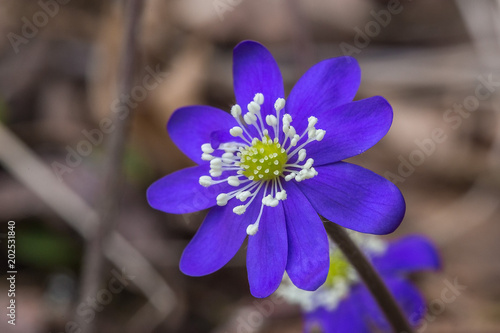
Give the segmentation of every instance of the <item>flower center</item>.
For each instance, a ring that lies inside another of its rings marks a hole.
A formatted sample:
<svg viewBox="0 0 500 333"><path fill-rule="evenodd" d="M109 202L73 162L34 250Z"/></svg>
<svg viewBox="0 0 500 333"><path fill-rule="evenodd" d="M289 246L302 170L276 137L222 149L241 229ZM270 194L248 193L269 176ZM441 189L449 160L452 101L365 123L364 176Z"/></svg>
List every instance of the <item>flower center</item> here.
<svg viewBox="0 0 500 333"><path fill-rule="evenodd" d="M325 285L329 287L334 287L334 285L340 281L344 281L348 279L351 269L349 262L345 258L341 251L337 250L330 254L330 265L328 275L326 280Z"/></svg>
<svg viewBox="0 0 500 333"><path fill-rule="evenodd" d="M284 297L287 302L301 305L305 311L310 312L322 307L330 311L335 309L339 304L349 293L354 285L361 282L358 273L348 261L345 256L337 246L333 244L331 239L329 239L330 247L329 255L330 255L329 271L325 283L313 292L302 290L294 286L286 273L281 284L277 290L277 294ZM353 240L362 250L370 260L374 257L378 257L384 255L388 245L381 239L376 236L362 234L352 231L347 231Z"/></svg>
<svg viewBox="0 0 500 333"><path fill-rule="evenodd" d="M238 125L231 128L229 132L236 140L223 143L216 147L212 147L210 143L206 143L201 146L202 153L201 160L210 161L210 176L206 175L200 177L199 183L206 187L216 184L226 182L237 189L228 193L220 193L217 197L217 205L224 207L232 197L246 203L233 208L233 212L239 215L244 214L249 206L262 191L262 197L260 211L256 221L248 226L247 231L248 235L254 235L258 230L260 220L264 206L276 207L281 200L286 200L287 195L282 183L293 180L300 182L316 176L317 172L313 166L314 160L310 158L306 159L307 154L305 146L314 141L322 141L326 131L314 128L319 119L312 116L308 118L308 123L301 135L297 134L296 129L291 124L292 118L289 114L279 115L285 104L284 98L278 98L274 105L275 114L268 114L264 119L260 110L264 102L264 97L261 93L257 93L254 98L247 106L248 112L243 115L241 107L237 104L232 107L231 114ZM224 172L227 177L221 177Z"/></svg>
<svg viewBox="0 0 500 333"><path fill-rule="evenodd" d="M240 165L244 171L241 173L250 180L272 180L282 175L284 166L288 159L288 157L285 150L277 140L279 139L271 140L269 136L266 136L261 140L254 139L251 147L246 147L241 150Z"/></svg>

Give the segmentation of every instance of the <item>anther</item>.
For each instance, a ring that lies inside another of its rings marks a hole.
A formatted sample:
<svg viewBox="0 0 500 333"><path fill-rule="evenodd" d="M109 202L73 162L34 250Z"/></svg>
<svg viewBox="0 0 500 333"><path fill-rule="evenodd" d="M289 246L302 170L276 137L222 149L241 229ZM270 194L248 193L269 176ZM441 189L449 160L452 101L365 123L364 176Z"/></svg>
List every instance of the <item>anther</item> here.
<svg viewBox="0 0 500 333"><path fill-rule="evenodd" d="M320 129L316 131L316 141L321 141L324 137L326 133L326 131L321 129Z"/></svg>
<svg viewBox="0 0 500 333"><path fill-rule="evenodd" d="M314 128L310 128L308 131L308 139L315 139L317 135L317 130Z"/></svg>
<svg viewBox="0 0 500 333"><path fill-rule="evenodd" d="M210 165L211 167L220 166L222 165L222 159L220 158L214 158L210 160Z"/></svg>
<svg viewBox="0 0 500 333"><path fill-rule="evenodd" d="M205 153L210 154L214 152L214 149L212 147L210 143L206 143L201 146L201 148L203 153Z"/></svg>
<svg viewBox="0 0 500 333"><path fill-rule="evenodd" d="M229 199L227 194L226 193L222 193L218 195L216 199L217 201L217 205L220 206L225 206L227 203Z"/></svg>
<svg viewBox="0 0 500 333"><path fill-rule="evenodd" d="M241 116L242 112L241 107L237 104L235 104L231 109L231 115L235 118L239 118Z"/></svg>
<svg viewBox="0 0 500 333"><path fill-rule="evenodd" d="M285 190L283 190L281 191L276 193L276 196L275 196L277 200L286 200L287 198L287 194Z"/></svg>
<svg viewBox="0 0 500 333"><path fill-rule="evenodd" d="M242 215L246 210L246 206L244 205L240 205L238 206L237 206L233 208L233 212L239 215Z"/></svg>
<svg viewBox="0 0 500 333"><path fill-rule="evenodd" d="M259 93L255 94L253 101L258 104L261 105L264 103L264 95L262 93Z"/></svg>
<svg viewBox="0 0 500 333"><path fill-rule="evenodd" d="M285 114L283 115L283 119L282 119L284 124L287 124L289 126L292 121L292 119L291 115L287 114Z"/></svg>
<svg viewBox="0 0 500 333"><path fill-rule="evenodd" d="M258 224L256 223L249 225L246 230L247 234L250 235L255 235L257 233L258 229Z"/></svg>
<svg viewBox="0 0 500 333"><path fill-rule="evenodd" d="M260 105L257 103L253 101L249 103L247 107L248 111L253 114L256 114L260 112Z"/></svg>
<svg viewBox="0 0 500 333"><path fill-rule="evenodd" d="M242 135L243 131L241 127L237 126L234 127L230 129L230 134L234 137L238 137Z"/></svg>
<svg viewBox="0 0 500 333"><path fill-rule="evenodd" d="M273 115L267 115L266 117L266 121L267 125L272 126L276 126L277 124L277 118Z"/></svg>
<svg viewBox="0 0 500 333"><path fill-rule="evenodd" d="M218 177L222 175L222 170L220 169L211 169L209 172L212 177Z"/></svg>
<svg viewBox="0 0 500 333"><path fill-rule="evenodd" d="M209 187L213 182L212 178L209 176L201 176L199 179L200 186L201 185L205 187Z"/></svg>
<svg viewBox="0 0 500 333"><path fill-rule="evenodd" d="M274 106L275 110L278 112L282 110L284 108L285 104L285 99L281 98L278 98L275 103Z"/></svg>
<svg viewBox="0 0 500 333"><path fill-rule="evenodd" d="M235 187L240 185L241 184L239 179L237 178L239 177L233 176L229 176L227 180L229 185L234 186L235 186Z"/></svg>
<svg viewBox="0 0 500 333"><path fill-rule="evenodd" d="M247 113L243 116L245 122L250 125L254 124L257 120L257 116L254 114L250 112Z"/></svg>
<svg viewBox="0 0 500 333"><path fill-rule="evenodd" d="M308 118L308 128L311 128L315 126L318 120L316 117L312 116Z"/></svg>
<svg viewBox="0 0 500 333"><path fill-rule="evenodd" d="M299 152L299 156L297 161L300 162L305 160L306 156L306 151L305 149L301 149Z"/></svg>
<svg viewBox="0 0 500 333"><path fill-rule="evenodd" d="M310 158L306 161L306 162L303 167L304 169L308 169L311 168L314 162L314 159Z"/></svg>
<svg viewBox="0 0 500 333"><path fill-rule="evenodd" d="M245 191L238 193L236 196L237 199L243 202L247 200L251 195L251 192L249 191Z"/></svg>
<svg viewBox="0 0 500 333"><path fill-rule="evenodd" d="M202 160L206 161L210 161L214 159L215 157L208 153L203 153L201 157Z"/></svg>

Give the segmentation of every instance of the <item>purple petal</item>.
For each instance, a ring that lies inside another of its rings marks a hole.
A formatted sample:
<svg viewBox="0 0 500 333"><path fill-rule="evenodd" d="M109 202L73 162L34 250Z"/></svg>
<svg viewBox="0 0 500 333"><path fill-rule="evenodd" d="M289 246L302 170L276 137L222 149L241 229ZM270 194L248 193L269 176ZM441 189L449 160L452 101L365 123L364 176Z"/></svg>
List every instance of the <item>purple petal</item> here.
<svg viewBox="0 0 500 333"><path fill-rule="evenodd" d="M401 273L408 273L421 270L435 270L441 267L439 255L435 246L425 237L416 235L412 235L390 242L385 253L380 256L371 258L373 263L381 273L386 274L390 273L394 274Z"/></svg>
<svg viewBox="0 0 500 333"><path fill-rule="evenodd" d="M318 215L295 184L287 181L285 188L288 197L283 203L286 221L288 241L288 257L286 270L290 278L294 285L301 289L313 291L324 283L328 274L329 266L329 245L325 229Z"/></svg>
<svg viewBox="0 0 500 333"><path fill-rule="evenodd" d="M233 137L227 129L223 129L225 130L220 130L212 132L211 135L211 140L210 142L212 147L219 147L220 143L235 142L244 143L244 141L239 137ZM214 157L218 154L214 153ZM223 153L222 150L221 153Z"/></svg>
<svg viewBox="0 0 500 333"><path fill-rule="evenodd" d="M228 132L232 127L238 124L230 114L219 109L207 106L189 106L177 109L172 115L167 125L167 129L170 136L174 143L178 146L180 150L196 163L200 164L207 163L201 159L202 152L201 145L212 142L211 132L224 130Z"/></svg>
<svg viewBox="0 0 500 333"><path fill-rule="evenodd" d="M274 103L279 98L284 98L284 93L283 80L278 65L269 51L262 45L253 41L243 41L234 48L233 57L233 68L234 90L237 102L245 113L247 109L247 105L252 101L256 93L262 93L264 96L264 103L261 110L264 121L267 114L274 114Z"/></svg>
<svg viewBox="0 0 500 333"><path fill-rule="evenodd" d="M287 261L287 239L285 217L281 201L277 207L264 207L260 222L259 229L255 235L249 237L247 255L247 264L248 278L252 296L260 298L267 297L277 289L283 277ZM261 203L261 199L257 198L252 205L260 207Z"/></svg>
<svg viewBox="0 0 500 333"><path fill-rule="evenodd" d="M316 167L318 175L313 178L298 183L300 189L318 213L327 219L344 227L365 233L380 234L392 233L399 225L404 217L405 203L402 194L396 186L384 178L368 170L356 165L342 162Z"/></svg>
<svg viewBox="0 0 500 333"><path fill-rule="evenodd" d="M314 158L314 165L320 165L332 163L360 154L375 145L388 131L392 123L393 115L392 109L388 102L383 98L379 96L373 97L350 103L338 107L334 109L319 109L313 113L318 119L317 128L326 130L325 138L321 142L315 141L310 143L305 147L308 157ZM306 129L307 122L303 125Z"/></svg>
<svg viewBox="0 0 500 333"><path fill-rule="evenodd" d="M384 280L389 290L405 314L409 322L412 326L416 326L425 314L425 301L419 291L410 283L402 278L390 277L385 276ZM360 282L352 291L350 296L351 300L359 305L359 311L364 313L366 318L366 322L377 327L384 332L390 330L390 326L385 316L376 301L366 287Z"/></svg>
<svg viewBox="0 0 500 333"><path fill-rule="evenodd" d="M235 189L226 183L216 184L207 188L199 185L199 178L204 175L209 175L210 166L207 164L188 168L177 171L162 178L153 183L147 190L147 198L151 207L168 213L179 214L191 213L211 207L216 204L216 198L218 194L228 192Z"/></svg>
<svg viewBox="0 0 500 333"><path fill-rule="evenodd" d="M292 90L286 103L286 112L292 116L294 126L303 123L307 125L307 117L314 116L319 112L325 112L352 101L359 87L361 78L361 72L358 63L354 58L348 57L339 57L325 60L318 63L308 70L295 85Z"/></svg>
<svg viewBox="0 0 500 333"><path fill-rule="evenodd" d="M314 328L321 327L321 332L330 333L343 333L347 332L352 333L370 333L371 331L363 319L364 314L360 312L359 305L349 297L340 302L337 308L331 310L327 310L321 307L309 313L305 313L305 332L308 333L317 332Z"/></svg>
<svg viewBox="0 0 500 333"><path fill-rule="evenodd" d="M223 267L237 252L246 237L246 227L255 220L259 212L260 206L250 205L246 212L240 216L231 211L234 207L241 204L240 200L231 199L226 206L221 207L217 206L211 209L196 234L185 249L181 258L180 264L180 268L183 273L192 276L200 276L209 274Z"/></svg>

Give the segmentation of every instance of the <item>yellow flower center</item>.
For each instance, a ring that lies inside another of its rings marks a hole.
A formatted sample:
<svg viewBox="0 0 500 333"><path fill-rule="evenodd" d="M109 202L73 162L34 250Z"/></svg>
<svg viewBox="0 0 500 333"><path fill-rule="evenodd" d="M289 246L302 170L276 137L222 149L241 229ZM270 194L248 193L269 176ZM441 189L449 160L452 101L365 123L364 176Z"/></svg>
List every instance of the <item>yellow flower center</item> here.
<svg viewBox="0 0 500 333"><path fill-rule="evenodd" d="M350 264L345 258L341 251L336 251L330 255L330 263L329 272L325 284L331 288L337 281L342 280L347 280L349 274L350 268Z"/></svg>
<svg viewBox="0 0 500 333"><path fill-rule="evenodd" d="M271 140L269 136L265 136L262 141L254 139L251 146L244 149L241 153L240 160L240 164L243 170L243 174L250 180L272 180L282 175L284 166L288 159L286 151L281 146L277 139Z"/></svg>

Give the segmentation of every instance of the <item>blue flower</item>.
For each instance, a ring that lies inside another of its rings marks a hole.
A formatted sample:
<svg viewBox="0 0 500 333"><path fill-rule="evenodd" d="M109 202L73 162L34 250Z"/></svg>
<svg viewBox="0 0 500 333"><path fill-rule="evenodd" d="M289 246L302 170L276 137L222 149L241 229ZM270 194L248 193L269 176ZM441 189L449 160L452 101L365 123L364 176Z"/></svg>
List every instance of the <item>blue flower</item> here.
<svg viewBox="0 0 500 333"><path fill-rule="evenodd" d="M248 235L247 270L251 293L257 297L266 297L277 289L285 269L295 285L305 290L316 290L325 280L328 273L328 238L318 214L342 226L365 233L386 234L396 229L404 216L405 204L400 191L389 181L361 167L341 161L365 151L378 142L388 131L392 122L392 108L383 97L374 97L352 102L360 83L360 69L355 59L348 57L327 59L315 65L298 81L285 103L283 81L278 66L269 51L259 43L246 40L235 47L233 70L236 102L230 113L208 106L187 106L175 111L168 123L167 129L174 143L198 165L170 174L151 185L147 193L148 201L153 208L169 213L183 214L211 208L195 236L184 251L180 263L180 270L191 276L201 276L217 271L233 257Z"/></svg>
<svg viewBox="0 0 500 333"><path fill-rule="evenodd" d="M331 254L331 260L330 273L324 285L314 292L309 292L298 289L291 284L286 277L277 292L290 302L300 304L304 311L305 324L304 329L305 333L319 331L325 333L350 333L391 332L390 326L375 300L352 267L346 261L339 249L332 249ZM425 315L425 301L419 292L408 280L409 273L424 270L434 270L440 268L440 261L436 248L427 238L415 235L405 237L387 244L378 239L358 235L357 241L381 276L412 324L416 327Z"/></svg>

